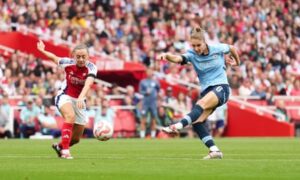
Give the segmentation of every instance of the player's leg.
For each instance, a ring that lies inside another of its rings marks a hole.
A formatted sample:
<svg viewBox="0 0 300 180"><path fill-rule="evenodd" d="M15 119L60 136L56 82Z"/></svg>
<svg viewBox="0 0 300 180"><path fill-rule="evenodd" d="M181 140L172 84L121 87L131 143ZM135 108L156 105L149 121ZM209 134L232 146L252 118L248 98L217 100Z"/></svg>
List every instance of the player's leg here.
<svg viewBox="0 0 300 180"><path fill-rule="evenodd" d="M85 127L84 125L76 124L74 124L73 129L72 140L71 138L70 146L72 146L78 143L79 143L81 137L82 137Z"/></svg>
<svg viewBox="0 0 300 180"><path fill-rule="evenodd" d="M147 120L148 108L147 106L143 104L141 113L140 128L140 138L145 138L146 132L146 124Z"/></svg>
<svg viewBox="0 0 300 180"><path fill-rule="evenodd" d="M61 132L61 140L60 145L62 149L61 152L61 157L64 158L68 159L72 159L72 157L69 150L71 140L73 132L73 127L75 120L75 114L72 103L66 103L60 107L60 111L65 121L64 121Z"/></svg>
<svg viewBox="0 0 300 180"><path fill-rule="evenodd" d="M178 130L182 129L190 124L193 124L199 122L203 122L209 115L212 111L212 109L218 105L218 97L212 91L208 93L204 96L204 97L199 100L193 108L191 112L185 116L184 117L184 118L177 123L169 126L170 127L163 128L163 131L169 133L177 133L177 129Z"/></svg>
<svg viewBox="0 0 300 180"><path fill-rule="evenodd" d="M191 112L184 117L181 121L175 124L165 128L162 130L168 133L176 132L176 130L179 130L185 127L190 124L193 124L198 122L202 122L206 119L200 118L199 117L204 113L209 113L206 111L209 111L227 102L229 95L229 86L227 85L217 85L207 89L206 92L202 93L203 97L199 100L193 108ZM203 116L205 117L209 116L207 115L208 116Z"/></svg>
<svg viewBox="0 0 300 180"><path fill-rule="evenodd" d="M156 133L157 123L158 115L157 111L157 107L158 106L155 105L151 106L151 138L156 138Z"/></svg>
<svg viewBox="0 0 300 180"><path fill-rule="evenodd" d="M142 116L141 118L140 125L140 138L145 138L146 132L146 118L147 120L146 116Z"/></svg>

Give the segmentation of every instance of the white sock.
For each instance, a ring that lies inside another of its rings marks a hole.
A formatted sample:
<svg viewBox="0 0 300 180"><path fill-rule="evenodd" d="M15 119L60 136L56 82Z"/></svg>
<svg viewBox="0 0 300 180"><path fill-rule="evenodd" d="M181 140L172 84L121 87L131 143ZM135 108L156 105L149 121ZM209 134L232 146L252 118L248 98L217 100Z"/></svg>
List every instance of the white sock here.
<svg viewBox="0 0 300 180"><path fill-rule="evenodd" d="M156 138L156 131L154 130L152 131L151 132L151 138Z"/></svg>
<svg viewBox="0 0 300 180"><path fill-rule="evenodd" d="M214 145L215 146L211 146L210 149L209 147L210 151L220 151L218 147Z"/></svg>
<svg viewBox="0 0 300 180"><path fill-rule="evenodd" d="M145 138L145 132L146 131L142 130L140 132L140 138Z"/></svg>
<svg viewBox="0 0 300 180"><path fill-rule="evenodd" d="M176 129L178 130L183 129L183 124L180 122L179 122L175 124Z"/></svg>

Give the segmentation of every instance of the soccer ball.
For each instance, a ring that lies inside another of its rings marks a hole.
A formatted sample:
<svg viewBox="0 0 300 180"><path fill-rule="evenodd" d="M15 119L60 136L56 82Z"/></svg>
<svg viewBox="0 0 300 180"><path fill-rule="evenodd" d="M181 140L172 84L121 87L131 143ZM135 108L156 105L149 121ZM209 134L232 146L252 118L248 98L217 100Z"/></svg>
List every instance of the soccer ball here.
<svg viewBox="0 0 300 180"><path fill-rule="evenodd" d="M96 138L97 139L101 141L106 141L110 139L112 137L113 133L113 128L112 124L106 121L100 121L96 123L95 123L93 131L93 133Z"/></svg>

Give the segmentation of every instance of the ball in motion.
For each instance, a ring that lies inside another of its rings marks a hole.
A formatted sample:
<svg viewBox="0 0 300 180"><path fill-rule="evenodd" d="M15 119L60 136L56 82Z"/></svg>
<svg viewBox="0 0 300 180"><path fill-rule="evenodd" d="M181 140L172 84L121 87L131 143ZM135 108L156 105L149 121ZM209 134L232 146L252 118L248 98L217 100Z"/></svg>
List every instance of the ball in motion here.
<svg viewBox="0 0 300 180"><path fill-rule="evenodd" d="M100 121L96 123L95 123L93 132L95 137L99 140L102 141L106 141L110 139L112 137L113 133L113 128L112 124L106 121Z"/></svg>

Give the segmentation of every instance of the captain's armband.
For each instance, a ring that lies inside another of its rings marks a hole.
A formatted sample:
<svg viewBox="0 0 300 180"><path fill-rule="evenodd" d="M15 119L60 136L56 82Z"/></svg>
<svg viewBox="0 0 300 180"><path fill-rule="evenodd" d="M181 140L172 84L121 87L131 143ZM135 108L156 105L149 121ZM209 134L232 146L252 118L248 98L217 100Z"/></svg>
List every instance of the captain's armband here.
<svg viewBox="0 0 300 180"><path fill-rule="evenodd" d="M179 63L182 65L184 65L188 63L187 58L185 56L181 55L182 59L183 60Z"/></svg>

